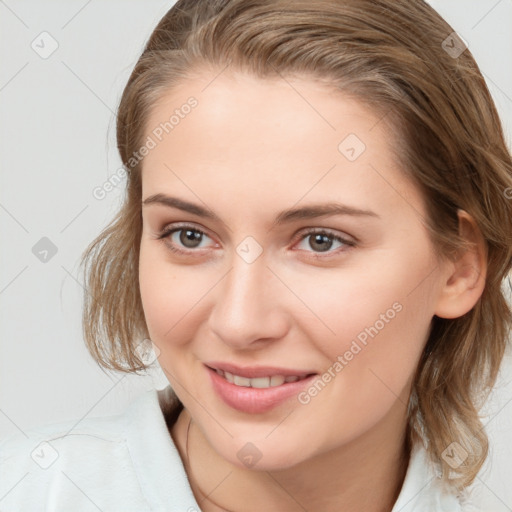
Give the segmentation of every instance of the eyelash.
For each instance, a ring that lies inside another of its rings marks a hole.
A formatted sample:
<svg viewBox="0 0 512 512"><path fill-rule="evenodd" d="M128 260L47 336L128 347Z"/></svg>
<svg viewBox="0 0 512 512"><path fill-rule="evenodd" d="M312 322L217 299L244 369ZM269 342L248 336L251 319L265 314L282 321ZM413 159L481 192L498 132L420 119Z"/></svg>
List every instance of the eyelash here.
<svg viewBox="0 0 512 512"><path fill-rule="evenodd" d="M191 225L175 225L164 228L157 236L157 239L165 243L167 248L173 252L182 255L190 255L195 252L199 251L196 249L190 249L186 250L180 249L170 244L166 243L166 241L173 233L183 231L187 229L208 237L208 235L203 231ZM324 235L349 247L353 247L357 244L355 242L344 238L325 228L309 228L301 234L297 241L300 242L312 235ZM321 259L330 257L341 252L345 252L347 249L340 248L334 251L329 250L323 253L322 252L306 251L312 253L314 259Z"/></svg>

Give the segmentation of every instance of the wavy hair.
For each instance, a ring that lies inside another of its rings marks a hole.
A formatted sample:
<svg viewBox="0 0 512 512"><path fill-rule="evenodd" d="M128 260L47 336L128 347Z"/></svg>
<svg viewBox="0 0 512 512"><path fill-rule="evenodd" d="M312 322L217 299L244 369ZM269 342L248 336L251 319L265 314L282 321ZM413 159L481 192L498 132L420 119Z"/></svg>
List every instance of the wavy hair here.
<svg viewBox="0 0 512 512"><path fill-rule="evenodd" d="M134 346L148 336L138 284L138 261L142 228L141 203L141 174L143 160L133 157L144 144L148 116L155 103L175 85L206 68L219 72L227 67L265 79L289 76L309 77L322 82L368 106L394 128L396 157L404 172L422 192L427 205L429 234L438 254L451 258L466 245L459 236L457 210L462 208L474 218L485 240L488 266L485 287L477 303L466 315L453 319L432 318L431 331L416 372L409 403L408 441L421 440L447 483L461 489L473 482L488 453L488 440L478 411L495 383L512 325L512 314L501 287L512 266L512 161L498 113L483 77L469 49L464 49L450 25L430 6L422 0L179 0L162 18L151 35L124 89L118 110L117 143L120 156L128 175L125 198L118 214L82 254L85 288L82 331L89 351L102 368L137 373L146 367ZM458 468L452 468L443 457L444 450L456 441L469 455Z"/></svg>

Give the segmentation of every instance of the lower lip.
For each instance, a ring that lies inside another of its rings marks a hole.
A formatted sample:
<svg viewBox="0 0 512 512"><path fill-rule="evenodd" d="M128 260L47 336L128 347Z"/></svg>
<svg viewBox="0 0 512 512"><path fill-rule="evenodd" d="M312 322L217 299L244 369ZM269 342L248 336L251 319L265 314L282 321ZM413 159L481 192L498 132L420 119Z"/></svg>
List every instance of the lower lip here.
<svg viewBox="0 0 512 512"><path fill-rule="evenodd" d="M238 386L229 382L215 371L208 367L206 367L211 379L214 390L226 404L235 409L242 412L256 414L268 411L281 404L292 397L297 396L303 388L309 385L316 375L311 376L301 380L267 388L257 388Z"/></svg>

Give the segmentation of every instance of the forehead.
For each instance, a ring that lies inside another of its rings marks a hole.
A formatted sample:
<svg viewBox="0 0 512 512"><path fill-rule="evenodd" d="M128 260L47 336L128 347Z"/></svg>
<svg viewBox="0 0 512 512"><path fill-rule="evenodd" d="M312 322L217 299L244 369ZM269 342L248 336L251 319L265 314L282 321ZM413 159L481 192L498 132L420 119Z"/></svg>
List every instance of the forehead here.
<svg viewBox="0 0 512 512"><path fill-rule="evenodd" d="M162 96L154 105L146 123L145 137L155 138L155 146L143 160L143 195L162 192L162 188L183 187L185 179L193 191L221 190L258 199L297 201L303 196L316 200L326 193L338 191L339 200L347 197L341 190L381 202L387 198L404 202L405 195L413 201L421 201L419 193L405 178L392 151L391 130L383 117L356 100L312 78L291 78L263 79L245 74L204 73L188 79Z"/></svg>
<svg viewBox="0 0 512 512"><path fill-rule="evenodd" d="M204 72L186 80L162 95L152 108L146 124L146 132L151 133L156 128L170 119L174 111L180 116L178 121L164 138L175 141L190 134L191 130L210 134L202 143L210 142L226 152L241 148L254 154L261 145L278 149L280 144L289 143L305 148L318 147L320 142L338 151L336 142L349 133L353 133L384 149L385 141L380 139L389 131L378 129L382 118L365 106L325 83L311 78L286 77L262 79L248 74L224 72L217 75ZM189 110L186 102L193 97L198 105Z"/></svg>

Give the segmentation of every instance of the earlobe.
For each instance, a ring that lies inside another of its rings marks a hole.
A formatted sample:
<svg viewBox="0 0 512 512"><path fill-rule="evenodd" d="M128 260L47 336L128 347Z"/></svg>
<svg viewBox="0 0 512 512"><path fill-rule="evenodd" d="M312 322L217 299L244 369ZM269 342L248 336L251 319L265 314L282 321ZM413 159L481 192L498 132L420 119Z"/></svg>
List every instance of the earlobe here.
<svg viewBox="0 0 512 512"><path fill-rule="evenodd" d="M487 270L487 253L485 241L475 221L466 211L458 209L459 223L459 233L468 241L468 248L461 252L455 260L446 263L446 276L441 289L435 315L442 318L457 318L470 311L477 302L484 290Z"/></svg>

